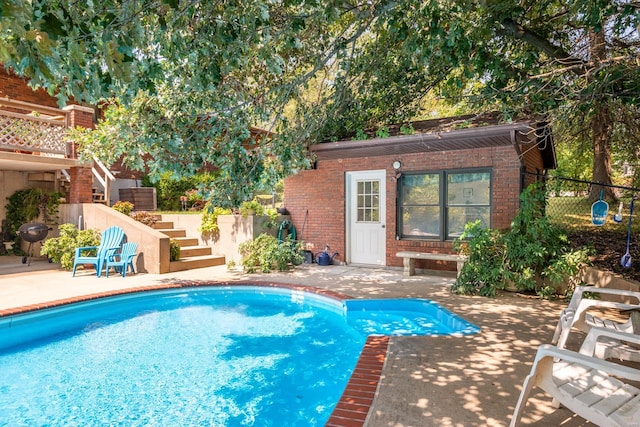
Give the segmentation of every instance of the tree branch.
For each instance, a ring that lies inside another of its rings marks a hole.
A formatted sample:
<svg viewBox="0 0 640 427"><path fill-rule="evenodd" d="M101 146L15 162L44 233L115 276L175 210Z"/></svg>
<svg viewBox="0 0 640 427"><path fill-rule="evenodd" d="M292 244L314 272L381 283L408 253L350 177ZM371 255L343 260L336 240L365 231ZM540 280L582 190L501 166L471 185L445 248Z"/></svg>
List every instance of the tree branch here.
<svg viewBox="0 0 640 427"><path fill-rule="evenodd" d="M505 33L517 39L525 42L538 49L557 61L561 64L566 66L566 69L578 75L582 75L586 72L585 63L579 58L573 56L560 47L553 44L541 36L517 23L510 18L502 20L501 25Z"/></svg>

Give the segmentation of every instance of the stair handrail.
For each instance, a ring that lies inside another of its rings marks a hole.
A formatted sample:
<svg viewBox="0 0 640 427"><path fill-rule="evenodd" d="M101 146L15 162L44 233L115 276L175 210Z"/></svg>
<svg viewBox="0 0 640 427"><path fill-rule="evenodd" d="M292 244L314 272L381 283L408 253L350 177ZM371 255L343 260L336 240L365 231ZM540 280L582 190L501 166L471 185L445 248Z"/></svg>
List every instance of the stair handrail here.
<svg viewBox="0 0 640 427"><path fill-rule="evenodd" d="M98 166L104 174L104 179L94 165L92 168L92 172L98 181L103 187L105 191L105 201L109 207L110 195L110 182L115 180L115 177L109 170L99 159L94 156L93 158L94 164Z"/></svg>
<svg viewBox="0 0 640 427"><path fill-rule="evenodd" d="M71 178L70 175L66 169L61 169L60 171L64 178L67 182L71 182Z"/></svg>

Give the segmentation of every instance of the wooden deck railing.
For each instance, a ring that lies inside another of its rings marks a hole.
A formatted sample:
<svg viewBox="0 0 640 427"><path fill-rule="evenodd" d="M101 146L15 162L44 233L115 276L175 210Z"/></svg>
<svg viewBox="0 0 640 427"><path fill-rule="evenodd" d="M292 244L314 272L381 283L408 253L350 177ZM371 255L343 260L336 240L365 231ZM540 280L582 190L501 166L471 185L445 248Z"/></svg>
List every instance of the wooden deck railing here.
<svg viewBox="0 0 640 427"><path fill-rule="evenodd" d="M6 98L0 98L0 149L17 151L36 154L40 154L57 157L70 157L69 143L66 138L67 118L67 112L59 109L23 102L10 100Z"/></svg>

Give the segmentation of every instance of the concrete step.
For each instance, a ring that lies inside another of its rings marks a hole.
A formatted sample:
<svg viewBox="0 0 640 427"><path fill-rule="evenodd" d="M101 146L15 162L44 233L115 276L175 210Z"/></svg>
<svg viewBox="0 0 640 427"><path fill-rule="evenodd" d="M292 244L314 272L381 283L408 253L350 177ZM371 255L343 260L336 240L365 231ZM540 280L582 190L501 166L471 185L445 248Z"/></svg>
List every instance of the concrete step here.
<svg viewBox="0 0 640 427"><path fill-rule="evenodd" d="M157 230L168 229L174 229L174 225L172 221L165 221L157 220L155 224L151 227Z"/></svg>
<svg viewBox="0 0 640 427"><path fill-rule="evenodd" d="M197 268L201 268L213 266L224 265L225 263L225 257L216 255L209 255L205 256L199 256L195 257L183 258L177 261L170 262L170 272L175 272L189 270Z"/></svg>
<svg viewBox="0 0 640 427"><path fill-rule="evenodd" d="M207 246L181 246L180 255L181 258L186 258L198 256L210 255L212 254L211 247Z"/></svg>
<svg viewBox="0 0 640 427"><path fill-rule="evenodd" d="M176 237L178 238L173 238L180 246L181 248L185 247L194 246L198 246L199 242L197 238L185 237Z"/></svg>
<svg viewBox="0 0 640 427"><path fill-rule="evenodd" d="M182 229L159 229L157 230L168 236L172 238L181 238L186 237L186 230Z"/></svg>

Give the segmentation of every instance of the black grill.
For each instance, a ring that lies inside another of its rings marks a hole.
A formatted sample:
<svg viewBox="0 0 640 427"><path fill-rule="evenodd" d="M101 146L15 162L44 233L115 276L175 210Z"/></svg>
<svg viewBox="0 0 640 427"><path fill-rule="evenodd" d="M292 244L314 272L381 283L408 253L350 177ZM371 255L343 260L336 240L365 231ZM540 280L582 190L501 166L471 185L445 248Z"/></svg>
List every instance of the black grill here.
<svg viewBox="0 0 640 427"><path fill-rule="evenodd" d="M44 240L48 234L48 232L52 229L45 224L41 223L27 223L22 225L18 228L17 232L21 239L29 243L29 246L27 252L27 256L22 257L22 264L28 263L30 266L30 260L33 255L33 251L32 244Z"/></svg>

